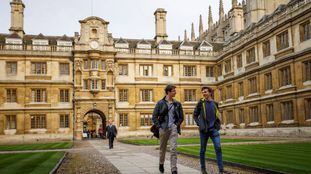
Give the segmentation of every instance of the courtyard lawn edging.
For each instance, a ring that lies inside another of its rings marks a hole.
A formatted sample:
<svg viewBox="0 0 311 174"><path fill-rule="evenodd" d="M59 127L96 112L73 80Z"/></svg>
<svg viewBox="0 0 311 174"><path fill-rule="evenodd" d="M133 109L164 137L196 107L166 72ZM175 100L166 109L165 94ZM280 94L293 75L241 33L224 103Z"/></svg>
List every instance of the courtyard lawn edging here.
<svg viewBox="0 0 311 174"><path fill-rule="evenodd" d="M59 149L68 149L72 147L73 146L73 142L69 141L71 142L65 142L47 143L30 144L26 144L8 145L0 145L0 151L15 151L32 150L42 150Z"/></svg>

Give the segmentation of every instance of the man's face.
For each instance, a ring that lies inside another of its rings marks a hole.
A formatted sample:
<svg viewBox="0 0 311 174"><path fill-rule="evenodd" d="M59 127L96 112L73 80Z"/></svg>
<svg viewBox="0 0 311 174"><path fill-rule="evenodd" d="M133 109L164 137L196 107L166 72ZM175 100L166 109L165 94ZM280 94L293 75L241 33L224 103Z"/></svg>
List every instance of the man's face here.
<svg viewBox="0 0 311 174"><path fill-rule="evenodd" d="M172 97L175 97L176 93L176 88L172 89L172 90L168 92L168 95Z"/></svg>
<svg viewBox="0 0 311 174"><path fill-rule="evenodd" d="M202 89L202 94L204 98L209 98L211 95L209 91L207 90L209 89L204 89L203 91Z"/></svg>

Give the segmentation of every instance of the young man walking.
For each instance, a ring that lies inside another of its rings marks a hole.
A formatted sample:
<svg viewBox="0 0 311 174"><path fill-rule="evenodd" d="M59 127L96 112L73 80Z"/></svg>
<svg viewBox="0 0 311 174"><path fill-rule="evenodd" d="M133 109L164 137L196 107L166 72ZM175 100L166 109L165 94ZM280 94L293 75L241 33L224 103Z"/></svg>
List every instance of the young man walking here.
<svg viewBox="0 0 311 174"><path fill-rule="evenodd" d="M112 125L112 120L109 120L108 123L109 123L106 127L107 138L109 139L109 149L112 149L113 148L113 144L114 138L115 138L117 134L117 130L115 125L113 123Z"/></svg>
<svg viewBox="0 0 311 174"><path fill-rule="evenodd" d="M162 100L158 101L154 109L152 118L153 124L159 128L160 149L159 166L160 173L164 173L164 166L166 149L168 140L170 141L170 150L171 158L170 156L171 170L172 174L177 174L177 150L176 152L178 134L180 134L180 126L183 121L183 112L181 103L173 99L176 94L176 86L172 85L167 85L165 89L166 96Z"/></svg>
<svg viewBox="0 0 311 174"><path fill-rule="evenodd" d="M202 174L207 174L205 162L205 155L208 138L211 138L213 142L217 160L218 170L219 168L219 173L223 173L222 150L221 152L220 135L219 133L220 125L219 115L218 104L213 100L212 95L212 89L208 87L203 87L201 90L203 97L198 103L194 111L194 119L196 123L199 127L200 133L200 140L201 144L200 149L200 161Z"/></svg>

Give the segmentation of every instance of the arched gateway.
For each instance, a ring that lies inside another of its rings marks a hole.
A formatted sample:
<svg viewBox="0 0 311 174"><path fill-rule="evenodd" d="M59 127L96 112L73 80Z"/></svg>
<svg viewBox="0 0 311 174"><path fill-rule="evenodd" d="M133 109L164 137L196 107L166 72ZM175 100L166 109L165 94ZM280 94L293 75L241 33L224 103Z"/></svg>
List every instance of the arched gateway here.
<svg viewBox="0 0 311 174"><path fill-rule="evenodd" d="M92 109L85 113L85 114L83 117L83 130L82 128L83 134L83 138L105 138L105 134L106 120L107 122L105 114L101 111L97 109Z"/></svg>

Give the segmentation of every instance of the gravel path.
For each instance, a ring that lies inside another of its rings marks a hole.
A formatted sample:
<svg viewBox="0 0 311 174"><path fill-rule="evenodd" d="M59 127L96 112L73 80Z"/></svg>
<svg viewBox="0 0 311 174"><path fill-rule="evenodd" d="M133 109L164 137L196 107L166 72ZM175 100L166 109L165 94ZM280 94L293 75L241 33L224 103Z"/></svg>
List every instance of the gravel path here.
<svg viewBox="0 0 311 174"><path fill-rule="evenodd" d="M74 145L73 150L68 151L68 155L67 155L59 168L56 173L59 174L120 174L119 170L112 165L107 159L92 146L90 145L88 141L74 141ZM101 140L89 140L92 141L103 141Z"/></svg>

